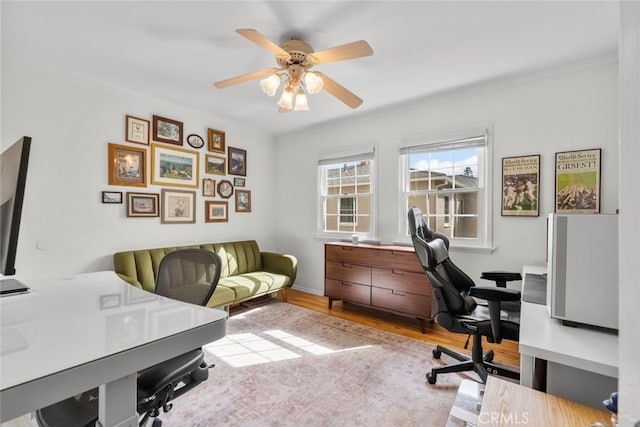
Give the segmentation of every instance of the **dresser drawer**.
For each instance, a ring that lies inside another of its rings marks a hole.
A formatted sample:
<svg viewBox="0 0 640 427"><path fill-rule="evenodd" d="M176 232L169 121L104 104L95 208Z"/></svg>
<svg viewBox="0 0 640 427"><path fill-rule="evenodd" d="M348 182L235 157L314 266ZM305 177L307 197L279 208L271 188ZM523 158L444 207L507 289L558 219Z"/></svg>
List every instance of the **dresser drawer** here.
<svg viewBox="0 0 640 427"><path fill-rule="evenodd" d="M393 289L399 292L405 292L422 295L430 296L431 288L428 279L424 273L417 273L403 270L393 269L372 268L372 285L383 288Z"/></svg>
<svg viewBox="0 0 640 427"><path fill-rule="evenodd" d="M325 269L325 278L366 285L371 285L371 267L337 262L326 262Z"/></svg>
<svg viewBox="0 0 640 427"><path fill-rule="evenodd" d="M334 245L325 245L325 257L326 261L334 261L352 264L359 264L368 265L375 264L379 251L375 249L363 247Z"/></svg>
<svg viewBox="0 0 640 427"><path fill-rule="evenodd" d="M424 271L418 260L417 256L414 251L394 250L379 250L372 264L381 267L406 270L424 274Z"/></svg>
<svg viewBox="0 0 640 427"><path fill-rule="evenodd" d="M376 287L371 287L371 305L377 307L391 310L424 318L430 318L431 306L431 300L429 296L416 294L405 292L400 292L389 289Z"/></svg>
<svg viewBox="0 0 640 427"><path fill-rule="evenodd" d="M345 300L359 303L369 305L371 304L371 288L372 287L353 283L347 283L337 280L327 278L325 281L325 296L332 298L332 299Z"/></svg>

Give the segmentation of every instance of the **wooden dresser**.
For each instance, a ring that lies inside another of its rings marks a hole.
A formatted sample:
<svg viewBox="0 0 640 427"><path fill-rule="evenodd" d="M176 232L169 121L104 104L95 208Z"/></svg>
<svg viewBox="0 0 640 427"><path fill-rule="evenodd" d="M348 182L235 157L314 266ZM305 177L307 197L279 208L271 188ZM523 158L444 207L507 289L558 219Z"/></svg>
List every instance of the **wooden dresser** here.
<svg viewBox="0 0 640 427"><path fill-rule="evenodd" d="M329 299L329 310L334 300L342 300L385 310L417 318L420 322L422 332L426 333L426 320L432 320L431 309L431 287L412 247L362 244L355 244L344 242L325 243L325 294Z"/></svg>

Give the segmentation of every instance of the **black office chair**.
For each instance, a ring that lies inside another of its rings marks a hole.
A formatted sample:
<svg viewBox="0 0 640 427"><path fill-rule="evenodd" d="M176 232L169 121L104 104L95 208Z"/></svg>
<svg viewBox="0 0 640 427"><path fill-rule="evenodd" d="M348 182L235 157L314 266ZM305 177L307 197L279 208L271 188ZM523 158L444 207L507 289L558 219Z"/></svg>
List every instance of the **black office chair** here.
<svg viewBox="0 0 640 427"><path fill-rule="evenodd" d="M490 343L501 343L502 338L517 341L519 337L519 312L520 291L499 286L476 286L472 280L449 259L448 240L446 236L429 230L421 211L414 207L409 210L408 216L412 242L419 260L431 284L437 307L436 322L450 332L465 334L473 337L471 358L465 354L438 345L433 351L434 358L439 359L443 352L460 362L434 368L425 375L429 384L435 384L439 374L456 372L475 371L484 384L488 373L519 380L519 372L492 363L494 355L493 350L483 354L482 343L483 335ZM511 278L519 279L519 273L499 272L489 272L488 275L498 282ZM474 297L487 301L487 305L478 304ZM488 273L482 273L485 278Z"/></svg>
<svg viewBox="0 0 640 427"><path fill-rule="evenodd" d="M195 349L184 354L146 369L138 373L137 384L137 411L140 416L139 426L143 426L153 419L151 427L160 427L163 423L157 418L161 411L168 412L172 407L171 401L189 391L208 378L208 370L212 367L206 363L201 349ZM217 254L202 249L185 249L171 252L164 256L159 265L156 280L155 293L163 296L198 305L206 305L216 289L221 271L221 260ZM98 387L86 392L41 409L36 412L36 418L39 425L43 427L94 427L98 418Z"/></svg>

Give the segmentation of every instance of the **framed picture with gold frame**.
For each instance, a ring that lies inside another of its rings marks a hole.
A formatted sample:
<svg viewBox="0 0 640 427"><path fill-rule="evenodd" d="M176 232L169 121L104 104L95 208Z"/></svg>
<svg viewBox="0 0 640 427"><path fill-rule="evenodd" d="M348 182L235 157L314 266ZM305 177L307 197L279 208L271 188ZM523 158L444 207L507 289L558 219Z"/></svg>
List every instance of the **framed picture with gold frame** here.
<svg viewBox="0 0 640 427"><path fill-rule="evenodd" d="M225 132L214 129L208 128L208 151L214 152L225 153L226 149Z"/></svg>
<svg viewBox="0 0 640 427"><path fill-rule="evenodd" d="M251 190L241 190L235 189L235 212L251 212Z"/></svg>
<svg viewBox="0 0 640 427"><path fill-rule="evenodd" d="M140 144L149 145L150 121L128 115L126 115L126 141Z"/></svg>
<svg viewBox="0 0 640 427"><path fill-rule="evenodd" d="M109 185L113 185L147 187L146 168L146 149L126 146L112 143L108 143L108 181Z"/></svg>
<svg viewBox="0 0 640 427"><path fill-rule="evenodd" d="M224 201L205 201L205 222L228 222L228 202Z"/></svg>
<svg viewBox="0 0 640 427"><path fill-rule="evenodd" d="M222 175L226 175L226 158L220 156L210 155L206 155L206 165L205 169L206 173L211 174Z"/></svg>
<svg viewBox="0 0 640 427"><path fill-rule="evenodd" d="M197 188L199 185L199 152L176 147L169 147L156 144L151 144L151 151L152 176L151 180L152 184L172 186Z"/></svg>
<svg viewBox="0 0 640 427"><path fill-rule="evenodd" d="M195 223L196 191L161 189L161 223L166 224Z"/></svg>

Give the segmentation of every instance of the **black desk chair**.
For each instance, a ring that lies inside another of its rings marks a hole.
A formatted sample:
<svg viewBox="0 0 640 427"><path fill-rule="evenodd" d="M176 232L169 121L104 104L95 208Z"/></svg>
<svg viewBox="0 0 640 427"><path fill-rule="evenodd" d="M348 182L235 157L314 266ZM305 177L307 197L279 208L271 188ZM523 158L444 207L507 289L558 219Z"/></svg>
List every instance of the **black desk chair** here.
<svg viewBox="0 0 640 427"><path fill-rule="evenodd" d="M140 416L139 426L143 426L153 419L151 427L160 427L163 423L157 418L161 411L168 412L172 407L171 401L192 389L207 379L210 367L204 360L204 355L201 349L196 349L139 372L137 380L137 411ZM215 253L198 249L183 249L169 253L161 260L156 280L155 293L174 299L198 305L206 305L216 289L221 270L221 260ZM86 392L41 409L36 412L36 417L39 427L94 427L98 418L98 387Z"/></svg>
<svg viewBox="0 0 640 427"><path fill-rule="evenodd" d="M493 343L501 343L502 339L519 340L520 295L519 291L502 287L487 286L479 287L449 259L449 244L447 236L428 230L422 211L414 207L409 210L408 216L412 242L419 260L431 284L437 305L436 322L448 331L473 336L472 351L471 357L438 345L433 351L434 358L439 359L443 352L460 362L434 368L425 375L429 384L435 384L439 374L456 372L475 371L484 384L488 373L519 380L519 372L507 369L492 362L494 355L493 350L483 354L482 337ZM493 277L496 282L520 279L520 273L496 272L483 273L484 277ZM487 305L479 305L473 297L487 300Z"/></svg>

